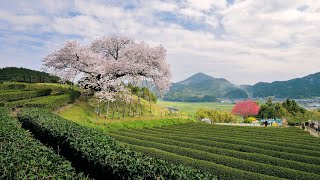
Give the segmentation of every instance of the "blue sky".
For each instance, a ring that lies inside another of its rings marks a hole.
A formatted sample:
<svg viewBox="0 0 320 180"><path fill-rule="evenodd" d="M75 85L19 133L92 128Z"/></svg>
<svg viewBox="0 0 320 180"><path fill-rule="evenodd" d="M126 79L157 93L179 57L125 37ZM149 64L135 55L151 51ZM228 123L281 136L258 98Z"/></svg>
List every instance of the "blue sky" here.
<svg viewBox="0 0 320 180"><path fill-rule="evenodd" d="M285 80L306 75L320 71L320 33L320 1L315 0L186 0L143 1L139 0L126 1L106 0L30 0L26 1L16 0L0 0L0 67L11 66L26 67L34 69L41 69L42 65L41 59L51 52L62 46L65 41L75 39L87 44L98 36L117 34L124 34L138 41L145 41L152 45L163 45L167 50L167 59L172 69L174 82L182 80L195 73L202 72L217 77L223 77L237 84L252 84L260 81L269 82L277 80Z"/></svg>

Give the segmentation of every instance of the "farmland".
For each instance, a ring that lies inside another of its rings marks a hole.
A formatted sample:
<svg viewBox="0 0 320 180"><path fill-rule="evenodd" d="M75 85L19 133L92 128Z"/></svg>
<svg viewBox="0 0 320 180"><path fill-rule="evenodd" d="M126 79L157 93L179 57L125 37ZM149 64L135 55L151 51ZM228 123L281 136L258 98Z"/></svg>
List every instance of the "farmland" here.
<svg viewBox="0 0 320 180"><path fill-rule="evenodd" d="M151 156L160 158L175 163L188 165L217 175L224 179L269 179L274 178L297 179L320 179L320 174L319 170L320 166L320 143L319 139L312 137L301 130L294 128L277 128L243 127L214 126L198 123L188 123L190 124L175 125L161 128L129 129L124 129L120 131L112 131L107 133L131 148L138 151L143 152Z"/></svg>
<svg viewBox="0 0 320 180"><path fill-rule="evenodd" d="M194 113L199 109L203 108L214 109L225 111L229 111L230 112L234 106L235 105L231 103L227 103L209 102L179 102L163 101L159 101L158 104L162 106L168 106L176 108L180 111L188 113Z"/></svg>
<svg viewBox="0 0 320 180"><path fill-rule="evenodd" d="M35 107L44 108L54 110L59 108L67 104L75 101L80 95L80 91L73 89L71 89L67 86L58 86L54 84L38 84L16 83L7 83L3 84L0 84L0 91L1 89L0 98L0 106L3 106L7 108L12 108Z"/></svg>
<svg viewBox="0 0 320 180"><path fill-rule="evenodd" d="M297 128L247 127L208 125L198 122L185 116L166 114L158 114L164 109L152 103L153 114L148 114L148 101L142 100L145 116L133 116L128 113L126 118L120 116L125 109L124 104L119 104L118 109L110 108L117 115L113 118L95 114L95 107L82 97L74 103L81 93L76 89L72 90L69 86L62 86L54 84L40 84L8 83L0 85L1 91L0 95L1 105L5 108L21 109L16 119L8 116L9 111L1 109L1 151L6 153L1 154L1 178L32 178L39 179L49 176L60 178L87 179L92 178L97 179L105 177L122 178L145 178L156 179L160 177L167 179L311 179L320 179L320 140ZM174 103L161 101L159 105L178 107L185 113L192 113L199 108L210 108L230 111L232 104L205 103ZM19 162L21 166L13 166L12 161ZM21 152L14 150L20 148Z"/></svg>

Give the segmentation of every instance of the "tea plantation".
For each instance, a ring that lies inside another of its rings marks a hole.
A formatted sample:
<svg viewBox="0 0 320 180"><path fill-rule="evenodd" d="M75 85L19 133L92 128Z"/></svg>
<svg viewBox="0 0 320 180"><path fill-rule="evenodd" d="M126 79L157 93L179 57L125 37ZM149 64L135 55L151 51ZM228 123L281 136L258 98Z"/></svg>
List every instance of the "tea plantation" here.
<svg viewBox="0 0 320 180"><path fill-rule="evenodd" d="M3 106L7 108L11 108L34 107L39 107L54 110L59 108L66 104L70 103L80 96L80 91L75 90L60 86L53 85L39 84L15 83L7 83L5 84L0 84L0 106Z"/></svg>
<svg viewBox="0 0 320 180"><path fill-rule="evenodd" d="M190 123L158 128L132 129L124 129L120 131L112 131L108 133L113 137L135 150L142 152L154 157L158 157L173 163L187 165L217 175L223 179L275 179L279 178L290 179L320 179L320 140L299 129L293 128L273 128L251 127L215 126L199 123Z"/></svg>
<svg viewBox="0 0 320 180"><path fill-rule="evenodd" d="M74 122L70 121L52 113L52 111L72 102L80 96L80 92L66 87L47 84L38 84L9 83L0 85L0 113L0 179L131 179L284 179L320 179L320 140L297 128L221 126L200 123L196 123L191 120L170 122L161 127L155 127L158 123L153 122L147 123L142 127L131 125L112 128L112 120L106 121L110 127L102 128L99 124ZM21 109L16 119L9 115L11 109Z"/></svg>

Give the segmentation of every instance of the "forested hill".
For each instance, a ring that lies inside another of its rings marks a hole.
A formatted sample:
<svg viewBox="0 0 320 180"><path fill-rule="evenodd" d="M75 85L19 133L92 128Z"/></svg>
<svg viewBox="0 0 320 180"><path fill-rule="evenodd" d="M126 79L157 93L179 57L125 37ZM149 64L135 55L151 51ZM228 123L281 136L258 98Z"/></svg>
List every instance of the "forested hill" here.
<svg viewBox="0 0 320 180"><path fill-rule="evenodd" d="M10 67L6 67L4 68L0 68L0 81L8 81L27 82L34 82L32 83L39 82L44 82L55 83L59 81L59 78L51 75L45 72L38 71L25 68Z"/></svg>
<svg viewBox="0 0 320 180"><path fill-rule="evenodd" d="M272 96L280 98L303 98L320 97L320 73L314 73L316 74L311 74L307 76L286 81L277 81L270 83L258 83L252 86L245 86L245 87L250 93L252 97L265 97Z"/></svg>
<svg viewBox="0 0 320 180"><path fill-rule="evenodd" d="M216 98L247 98L248 96L246 92L242 89L231 83L225 79L221 78L214 78L203 73L198 73L182 81L177 83L173 83L171 87L169 92L164 95L164 100L173 101L197 102L211 102L216 100Z"/></svg>
<svg viewBox="0 0 320 180"><path fill-rule="evenodd" d="M202 73L198 73L190 77L183 81L173 84L168 93L165 94L164 100L173 101L200 102L211 102L216 100L216 98L226 98L235 99L251 97L269 97L271 96L279 98L305 98L320 97L320 73L311 74L307 76L286 81L277 81L270 83L265 83L261 82L256 84L252 86L248 85L237 86L222 78L215 78Z"/></svg>

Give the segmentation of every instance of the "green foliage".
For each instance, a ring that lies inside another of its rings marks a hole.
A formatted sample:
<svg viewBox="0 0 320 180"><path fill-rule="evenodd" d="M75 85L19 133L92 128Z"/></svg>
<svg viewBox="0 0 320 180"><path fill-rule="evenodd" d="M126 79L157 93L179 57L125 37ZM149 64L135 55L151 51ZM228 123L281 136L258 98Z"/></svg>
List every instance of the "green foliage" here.
<svg viewBox="0 0 320 180"><path fill-rule="evenodd" d="M131 84L129 84L128 87L130 89L132 94L144 99L148 101L149 101L149 97L150 97L150 101L154 103L157 103L157 96L148 89L149 88L144 87L140 88L139 86L134 86Z"/></svg>
<svg viewBox="0 0 320 180"><path fill-rule="evenodd" d="M50 95L51 93L51 89L42 89L44 90L32 91L20 91L16 92L0 93L0 101L7 102L15 101L19 100L28 99L36 97Z"/></svg>
<svg viewBox="0 0 320 180"><path fill-rule="evenodd" d="M192 113L197 113L195 112L199 109L214 109L218 110L231 112L231 111L234 106L235 105L231 103L227 103L207 102L177 102L163 101L159 101L158 104L162 106L168 106L176 108L181 112Z"/></svg>
<svg viewBox="0 0 320 180"><path fill-rule="evenodd" d="M24 68L11 67L8 67L4 68L0 68L0 81L10 81L34 83L39 83L44 82L57 83L59 80L59 78L55 76L53 76L47 73L33 70Z"/></svg>
<svg viewBox="0 0 320 180"><path fill-rule="evenodd" d="M301 107L293 100L291 100L287 99L286 101L282 103L283 108L285 108L289 114L293 115L293 116L306 113L306 109L305 109Z"/></svg>
<svg viewBox="0 0 320 180"><path fill-rule="evenodd" d="M189 123L170 126L159 128L135 129L127 129L119 131L113 131L108 134L132 148L158 158L162 158L174 163L188 165L208 172L212 172L219 175L223 179L263 179L274 178L297 179L319 179L320 175L319 169L320 160L319 156L320 144L320 140L312 137L305 132L299 129L287 128L272 128L229 126L215 126L198 123Z"/></svg>
<svg viewBox="0 0 320 180"><path fill-rule="evenodd" d="M55 110L69 103L71 103L75 101L80 95L81 93L78 91L71 90L71 91L65 94L53 96L49 96L45 98L37 99L25 104L26 107L47 108L45 109Z"/></svg>
<svg viewBox="0 0 320 180"><path fill-rule="evenodd" d="M199 109L196 113L196 115L199 119L208 118L212 120L214 121L212 122L236 122L237 120L237 118L229 112L215 110L213 109Z"/></svg>
<svg viewBox="0 0 320 180"><path fill-rule="evenodd" d="M310 115L308 111L305 109L299 106L294 100L290 100L288 99L282 103L274 103L273 104L272 99L269 99L266 104L262 105L259 112L258 117L259 118L264 119L268 119L285 118L290 122L300 122L304 120L307 120Z"/></svg>
<svg viewBox="0 0 320 180"><path fill-rule="evenodd" d="M246 89L252 94L253 97L266 97L273 96L279 98L302 98L319 97L320 95L320 90L319 92L320 84L320 73L316 73L306 76L307 77L298 78L286 81L277 81L270 83L258 83Z"/></svg>
<svg viewBox="0 0 320 180"><path fill-rule="evenodd" d="M252 117L249 117L244 119L244 123L253 123L251 122L256 121L256 118Z"/></svg>
<svg viewBox="0 0 320 180"><path fill-rule="evenodd" d="M23 84L14 84L11 83L7 84L0 84L0 89L1 91L12 90L21 90L25 89L26 86Z"/></svg>
<svg viewBox="0 0 320 180"><path fill-rule="evenodd" d="M138 134L125 132L121 131L118 131L111 134L118 139L123 142L137 145L147 147L156 148L165 151L184 156L190 157L194 159L205 160L210 162L219 164L247 171L248 175L253 175L257 180L259 176L255 174L251 174L248 172L253 172L262 174L267 175L276 176L282 178L295 179L293 178L304 179L316 179L320 177L320 175L314 175L310 173L298 173L294 170L289 169L270 165L263 163L259 163L236 158L217 154L215 149L205 146L199 145L195 145L191 143L187 143L173 140L169 140L165 138L161 138L154 136L150 137L149 134ZM229 179L234 178L239 175L236 173L228 172L232 174L222 178ZM213 171L221 168L222 167L216 166ZM217 174L217 172L214 173Z"/></svg>
<svg viewBox="0 0 320 180"><path fill-rule="evenodd" d="M180 165L171 164L159 159L151 158L131 150L120 145L111 137L99 131L82 126L64 119L58 116L51 114L46 111L37 109L27 109L18 117L25 127L34 133L35 137L39 138L43 141L54 147L59 146L61 154L76 161L79 166L80 166L96 178L104 178L102 177L129 179L155 179L159 178L172 179L215 179L215 177L207 173L202 173L201 171Z"/></svg>
<svg viewBox="0 0 320 180"><path fill-rule="evenodd" d="M0 89L6 89L0 92L0 100L4 102L0 102L0 106L4 106L8 108L24 107L28 103L30 108L34 106L39 107L47 107L50 109L55 109L73 101L80 96L80 91L74 90L67 87L69 86L64 86L52 84L31 84L23 83L25 84L19 83L6 83L1 85L0 84ZM57 96L59 95L65 95L63 96Z"/></svg>
<svg viewBox="0 0 320 180"><path fill-rule="evenodd" d="M31 134L23 129L20 128L16 120L8 116L6 111L4 109L0 109L0 175L0 179L46 179L49 177L53 179L88 179L81 174L76 174L76 173L70 162L61 157L54 152L43 145L38 141L32 138Z"/></svg>

